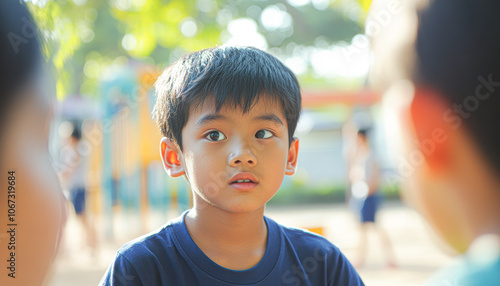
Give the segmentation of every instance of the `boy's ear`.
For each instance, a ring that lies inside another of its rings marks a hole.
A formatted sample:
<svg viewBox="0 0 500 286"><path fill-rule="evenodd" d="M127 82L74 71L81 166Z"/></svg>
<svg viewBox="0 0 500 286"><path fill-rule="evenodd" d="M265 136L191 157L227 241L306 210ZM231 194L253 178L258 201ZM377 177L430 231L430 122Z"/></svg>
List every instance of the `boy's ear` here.
<svg viewBox="0 0 500 286"><path fill-rule="evenodd" d="M179 160L180 151L178 146L173 142L167 138L163 137L160 142L160 154L162 159L163 165L168 175L172 177L178 177L184 175L185 171Z"/></svg>
<svg viewBox="0 0 500 286"><path fill-rule="evenodd" d="M416 86L414 92L414 96L410 106L410 116L411 124L414 129L414 134L417 145L424 157L429 170L434 174L440 174L448 168L451 161L451 151L449 147L450 137L454 136L454 132L461 124L461 118L453 112L448 103L438 91L423 87Z"/></svg>
<svg viewBox="0 0 500 286"><path fill-rule="evenodd" d="M296 137L294 137L289 150L288 159L285 171L286 176L287 175L292 175L295 173L298 160L299 143L299 139Z"/></svg>

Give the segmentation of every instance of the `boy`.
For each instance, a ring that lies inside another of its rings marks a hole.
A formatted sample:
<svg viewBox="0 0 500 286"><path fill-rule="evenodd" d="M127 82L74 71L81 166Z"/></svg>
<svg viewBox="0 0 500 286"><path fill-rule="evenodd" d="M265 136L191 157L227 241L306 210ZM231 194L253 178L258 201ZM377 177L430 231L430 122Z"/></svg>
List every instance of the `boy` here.
<svg viewBox="0 0 500 286"><path fill-rule="evenodd" d="M375 57L374 79L386 90L386 101L397 103L392 109L395 113L391 123L401 125L399 129L403 150L398 163L410 197L440 236L457 251L464 254L457 264L436 276L432 282L436 285L500 285L500 161L500 111L500 34L499 1L435 0L417 13L416 7L407 10L406 17L395 19L392 24L399 29L386 28L387 34L382 34L374 40ZM399 137L391 137L393 143Z"/></svg>
<svg viewBox="0 0 500 286"><path fill-rule="evenodd" d="M301 111L301 98L299 85L293 73L274 57L255 48L231 47L223 46L192 53L182 58L164 71L156 85L158 99L153 113L164 136L160 144L161 157L167 173L173 177L185 176L193 191L193 208L154 232L130 242L120 249L115 260L101 281L101 285L119 285L125 282L136 285L364 285L356 272L340 251L323 237L301 230L284 227L263 215L266 203L273 197L282 183L284 176L294 174L297 162L299 142L293 135Z"/></svg>

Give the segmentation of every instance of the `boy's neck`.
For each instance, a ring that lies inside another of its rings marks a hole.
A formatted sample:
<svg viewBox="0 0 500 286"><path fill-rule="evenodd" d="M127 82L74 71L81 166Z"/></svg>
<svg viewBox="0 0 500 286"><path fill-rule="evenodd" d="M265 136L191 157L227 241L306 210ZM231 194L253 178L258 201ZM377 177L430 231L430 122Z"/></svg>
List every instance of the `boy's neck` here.
<svg viewBox="0 0 500 286"><path fill-rule="evenodd" d="M256 265L263 258L267 245L267 228L263 217L264 211L264 207L248 213L239 213L231 212L205 205L204 207L193 207L186 216L185 221L187 229L193 240L202 251L213 261L221 266L234 270L243 270L248 269Z"/></svg>

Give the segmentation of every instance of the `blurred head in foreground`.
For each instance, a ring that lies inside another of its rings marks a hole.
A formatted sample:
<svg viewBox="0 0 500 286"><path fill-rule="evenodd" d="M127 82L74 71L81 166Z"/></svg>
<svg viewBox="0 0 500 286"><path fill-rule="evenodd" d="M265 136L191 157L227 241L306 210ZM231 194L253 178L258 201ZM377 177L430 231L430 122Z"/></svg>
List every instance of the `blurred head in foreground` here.
<svg viewBox="0 0 500 286"><path fill-rule="evenodd" d="M372 34L375 60L371 76L372 82L383 91L388 121L395 133L390 139L401 147L397 163L401 180L406 183L409 198L420 210L443 239L460 253L466 251L476 239L487 234L500 234L500 124L500 20L498 16L500 1L437 0L433 1L403 1L397 15L388 12L383 5L375 6L371 13L372 19L391 18L385 28Z"/></svg>
<svg viewBox="0 0 500 286"><path fill-rule="evenodd" d="M61 228L64 219L63 200L56 176L51 165L48 149L49 126L52 115L52 99L44 86L47 80L43 75L43 62L38 31L32 17L23 1L6 0L0 2L0 157L0 184L2 188L0 192L0 256L3 262L0 272L0 285L39 285L43 282L55 256Z"/></svg>

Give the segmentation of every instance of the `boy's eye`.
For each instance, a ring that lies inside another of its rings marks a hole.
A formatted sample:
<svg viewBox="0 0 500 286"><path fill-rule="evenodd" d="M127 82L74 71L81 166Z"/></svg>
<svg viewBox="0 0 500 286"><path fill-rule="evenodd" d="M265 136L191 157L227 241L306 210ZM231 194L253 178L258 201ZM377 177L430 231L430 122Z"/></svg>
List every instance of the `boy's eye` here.
<svg viewBox="0 0 500 286"><path fill-rule="evenodd" d="M226 137L222 132L218 131L211 131L204 137L211 141L221 141L225 139L226 139Z"/></svg>
<svg viewBox="0 0 500 286"><path fill-rule="evenodd" d="M272 137L273 135L274 134L267 130L259 130L255 135L256 138L263 139L267 139Z"/></svg>

